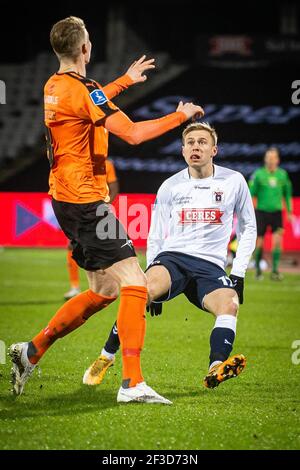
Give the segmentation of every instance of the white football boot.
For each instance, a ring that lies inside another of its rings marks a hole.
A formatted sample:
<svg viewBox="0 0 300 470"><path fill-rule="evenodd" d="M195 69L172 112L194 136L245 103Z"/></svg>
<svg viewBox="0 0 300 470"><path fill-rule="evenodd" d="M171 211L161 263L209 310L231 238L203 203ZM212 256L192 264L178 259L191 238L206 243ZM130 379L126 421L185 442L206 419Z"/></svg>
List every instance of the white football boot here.
<svg viewBox="0 0 300 470"><path fill-rule="evenodd" d="M127 388L120 387L117 397L117 402L121 402L126 403L130 402L151 403L158 403L170 405L173 403L171 401L163 397L156 392L149 386L144 382L140 382L136 386Z"/></svg>
<svg viewBox="0 0 300 470"><path fill-rule="evenodd" d="M21 343L12 344L9 349L9 354L11 358L12 362L11 377L11 381L13 385L13 391L15 395L21 395L25 384L31 375L36 365L32 364L27 357L28 343L25 342Z"/></svg>
<svg viewBox="0 0 300 470"><path fill-rule="evenodd" d="M69 291L64 294L64 298L65 300L69 300L74 297L78 295L81 291L80 288L72 287Z"/></svg>

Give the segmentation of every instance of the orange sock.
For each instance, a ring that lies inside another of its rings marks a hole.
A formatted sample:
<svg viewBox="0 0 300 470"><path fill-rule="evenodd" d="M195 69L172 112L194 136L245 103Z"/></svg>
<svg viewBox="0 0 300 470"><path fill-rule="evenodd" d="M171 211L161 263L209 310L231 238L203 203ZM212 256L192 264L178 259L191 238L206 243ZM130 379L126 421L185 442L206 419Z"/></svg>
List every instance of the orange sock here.
<svg viewBox="0 0 300 470"><path fill-rule="evenodd" d="M31 363L36 364L51 345L59 338L63 337L79 327L91 316L95 313L104 308L114 301L116 297L107 297L96 294L92 290L88 290L65 302L50 321L46 328L43 330L31 340L28 353L29 359Z"/></svg>
<svg viewBox="0 0 300 470"><path fill-rule="evenodd" d="M130 286L121 288L121 292L120 303L117 322L117 326L122 350L123 372L123 387L132 387L144 380L142 374L140 360L140 354L144 343L145 331L146 327L145 312L147 297L147 288L139 286Z"/></svg>
<svg viewBox="0 0 300 470"><path fill-rule="evenodd" d="M79 286L79 269L77 264L73 258L72 257L72 250L68 248L67 251L67 265L69 276L70 284L72 288L78 288Z"/></svg>

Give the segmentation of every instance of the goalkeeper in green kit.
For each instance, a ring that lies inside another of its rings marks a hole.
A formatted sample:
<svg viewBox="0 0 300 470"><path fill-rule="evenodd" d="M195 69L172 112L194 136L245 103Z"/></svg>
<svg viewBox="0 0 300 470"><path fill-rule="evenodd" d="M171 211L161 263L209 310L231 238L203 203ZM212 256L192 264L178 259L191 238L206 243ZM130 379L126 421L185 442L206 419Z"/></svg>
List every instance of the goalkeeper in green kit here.
<svg viewBox="0 0 300 470"><path fill-rule="evenodd" d="M265 166L256 170L252 176L249 183L251 195L256 199L257 241L255 255L256 277L259 280L263 279L260 267L260 261L262 257L264 238L268 226L270 226L272 233L272 265L271 280L282 280L282 276L278 270L281 253L281 245L283 233L282 208L284 198L287 211L288 221L292 221L292 206L291 202L292 190L292 186L287 172L279 167L280 160L278 148L271 148L266 151L264 159Z"/></svg>

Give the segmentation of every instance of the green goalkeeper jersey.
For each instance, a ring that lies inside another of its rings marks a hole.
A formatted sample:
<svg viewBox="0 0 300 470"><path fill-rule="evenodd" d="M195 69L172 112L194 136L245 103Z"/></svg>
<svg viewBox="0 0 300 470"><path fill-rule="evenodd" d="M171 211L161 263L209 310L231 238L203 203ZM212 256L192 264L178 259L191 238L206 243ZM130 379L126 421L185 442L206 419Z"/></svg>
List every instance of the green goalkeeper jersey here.
<svg viewBox="0 0 300 470"><path fill-rule="evenodd" d="M249 184L251 195L257 198L257 209L268 212L273 212L282 210L282 205L283 199L285 199L287 210L290 214L292 209L291 206L292 186L287 172L281 168L277 168L274 172L270 172L265 166L256 170L250 180Z"/></svg>

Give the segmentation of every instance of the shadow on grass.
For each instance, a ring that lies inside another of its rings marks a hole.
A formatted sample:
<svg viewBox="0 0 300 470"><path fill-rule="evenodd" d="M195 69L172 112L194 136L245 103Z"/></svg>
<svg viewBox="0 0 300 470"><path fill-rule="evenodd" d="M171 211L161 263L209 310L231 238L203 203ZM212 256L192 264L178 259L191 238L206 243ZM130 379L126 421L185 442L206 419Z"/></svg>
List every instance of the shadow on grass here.
<svg viewBox="0 0 300 470"><path fill-rule="evenodd" d="M16 397L11 394L6 395L2 393L0 396L0 420L8 420L32 418L60 416L69 416L87 413L96 413L108 409L112 409L121 405L116 402L117 389L107 389L82 385L71 393L53 393L49 396L43 398L43 391L34 393L33 395L25 391L21 396ZM209 394L206 389L200 390L191 387L179 392L170 391L163 394L176 404L178 399L192 399L191 404L200 398L203 400L209 399ZM142 406L137 403L132 403L131 406Z"/></svg>
<svg viewBox="0 0 300 470"><path fill-rule="evenodd" d="M93 413L118 406L116 399L117 390L108 390L102 389L99 394L99 389L92 388L83 385L71 393L58 393L47 397L39 396L36 393L32 396L24 394L18 397L11 395L4 395L0 396L1 404L0 419L10 420L40 417L67 416L76 415L84 413Z"/></svg>

